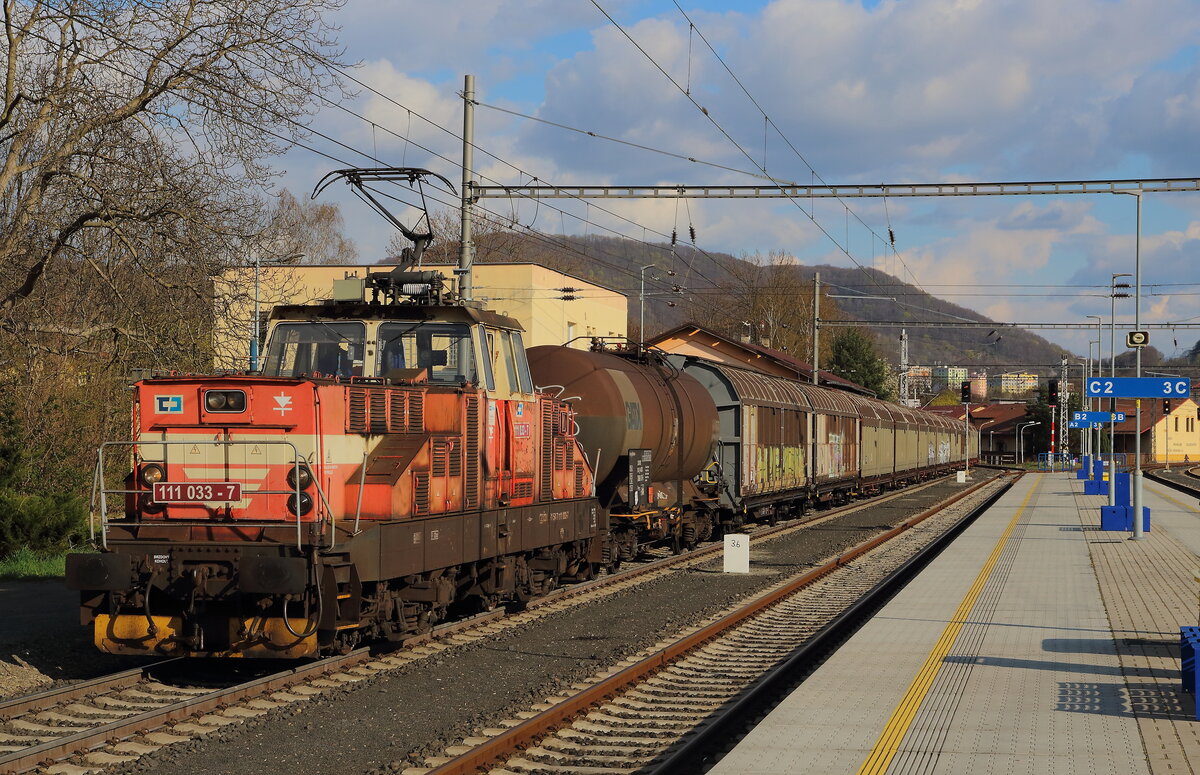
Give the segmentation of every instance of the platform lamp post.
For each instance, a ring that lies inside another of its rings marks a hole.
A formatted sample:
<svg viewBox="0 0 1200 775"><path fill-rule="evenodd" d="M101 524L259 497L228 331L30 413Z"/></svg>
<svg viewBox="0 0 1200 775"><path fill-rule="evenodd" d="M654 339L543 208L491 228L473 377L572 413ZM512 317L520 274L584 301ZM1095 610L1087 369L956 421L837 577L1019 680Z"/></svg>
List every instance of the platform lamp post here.
<svg viewBox="0 0 1200 775"><path fill-rule="evenodd" d="M1123 290L1131 287L1128 283L1116 281L1120 278L1132 276L1128 273L1113 273L1111 277L1110 294L1110 377L1115 377L1115 299L1120 298L1129 298L1129 294ZM1115 423L1116 399L1110 399L1110 444L1108 494L1108 506L1116 506L1115 485L1116 468L1115 461Z"/></svg>
<svg viewBox="0 0 1200 775"><path fill-rule="evenodd" d="M981 424L978 430L978 442L979 450L982 460L982 432L983 428L996 422L998 418L994 418ZM990 436L989 447L989 452L994 455L994 430L989 431Z"/></svg>
<svg viewBox="0 0 1200 775"><path fill-rule="evenodd" d="M1085 317L1096 319L1097 331L1097 339L1094 343L1096 346L1096 354L1094 374L1098 376L1102 374L1101 368L1102 358L1102 315L1089 315ZM1102 445L1101 441L1102 427L1097 427L1095 440L1096 444L1093 454L1097 456L1101 453ZM1090 396L1088 398L1088 409L1093 410L1093 402ZM1089 354L1092 343L1089 341ZM1091 435L1090 428L1088 432L1090 439ZM1094 402L1098 405L1099 401ZM1085 389L1085 396L1087 392Z"/></svg>
<svg viewBox="0 0 1200 775"><path fill-rule="evenodd" d="M1041 424L1039 420L1018 425L1017 437L1020 462L1022 466L1025 464L1023 437L1023 431L1028 428Z"/></svg>
<svg viewBox="0 0 1200 775"><path fill-rule="evenodd" d="M1141 399L1135 399L1135 443L1133 483L1133 534L1130 540L1142 540L1144 531L1143 520L1143 487L1141 457ZM1116 193L1134 196L1136 201L1135 249L1135 269L1134 273L1135 299L1134 330L1140 330L1140 298L1141 284L1140 245L1142 210L1142 199L1140 191L1121 191ZM1136 347L1135 352L1135 378L1141 378L1141 347Z"/></svg>
<svg viewBox="0 0 1200 775"><path fill-rule="evenodd" d="M254 261L254 302L249 364L251 372L258 372L260 330L260 284L261 260L258 251L256 251Z"/></svg>

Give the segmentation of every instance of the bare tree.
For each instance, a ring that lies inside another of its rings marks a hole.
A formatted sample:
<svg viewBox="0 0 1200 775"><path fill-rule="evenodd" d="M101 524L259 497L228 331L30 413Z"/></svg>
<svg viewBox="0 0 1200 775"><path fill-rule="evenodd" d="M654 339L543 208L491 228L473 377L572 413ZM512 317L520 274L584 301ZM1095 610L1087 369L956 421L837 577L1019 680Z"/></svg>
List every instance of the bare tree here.
<svg viewBox="0 0 1200 775"><path fill-rule="evenodd" d="M260 207L255 189L268 179L264 159L283 150L300 131L320 89L339 85L325 65L332 52L332 30L321 16L341 0L169 0L155 3L64 0L59 4L4 0L6 73L0 127L0 276L0 310L10 314L46 282L74 269L61 260L74 251L101 284L112 284L111 275L79 252L84 233L103 231L120 246L119 257L157 275L177 261L227 260L242 238L254 232Z"/></svg>
<svg viewBox="0 0 1200 775"><path fill-rule="evenodd" d="M697 321L735 339L749 337L752 342L785 351L802 360L811 360L813 303L812 271L784 251L772 251L765 257L760 254L748 255L728 266L729 278L715 294L704 294L692 303L692 315ZM843 317L835 302L822 291L821 320L839 320ZM826 362L830 356L832 336L824 335L821 342L821 361ZM713 303L713 295L721 297L721 303Z"/></svg>
<svg viewBox="0 0 1200 775"><path fill-rule="evenodd" d="M339 208L336 204L297 199L289 190L283 189L277 196L274 206L268 215L268 222L253 248L264 262L279 263L339 264L355 262L358 252L353 242L344 235L344 221Z"/></svg>
<svg viewBox="0 0 1200 775"><path fill-rule="evenodd" d="M97 441L128 434L128 408L124 393L131 366L200 370L211 368L213 279L225 266L246 261L246 250L268 221L269 159L299 136L322 91L341 89L335 71L334 29L322 17L342 0L3 0L3 100L0 106L0 398L36 474L24 486L32 490L78 487L79 472L86 478Z"/></svg>

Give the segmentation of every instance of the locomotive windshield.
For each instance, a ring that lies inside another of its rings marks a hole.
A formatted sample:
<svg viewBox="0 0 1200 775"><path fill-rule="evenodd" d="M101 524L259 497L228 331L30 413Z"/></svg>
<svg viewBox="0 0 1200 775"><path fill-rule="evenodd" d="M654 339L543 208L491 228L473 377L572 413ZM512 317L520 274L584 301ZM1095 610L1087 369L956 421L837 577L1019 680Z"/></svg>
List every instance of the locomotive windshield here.
<svg viewBox="0 0 1200 775"><path fill-rule="evenodd" d="M280 323L274 328L268 347L263 372L265 376L288 377L317 374L346 378L363 375L363 355L365 335L365 324L342 322L336 323L308 322L304 323Z"/></svg>
<svg viewBox="0 0 1200 775"><path fill-rule="evenodd" d="M470 327L464 324L442 323L387 323L379 327L379 360L378 375L386 377L392 369L427 368L430 384L462 384L466 382L478 383Z"/></svg>

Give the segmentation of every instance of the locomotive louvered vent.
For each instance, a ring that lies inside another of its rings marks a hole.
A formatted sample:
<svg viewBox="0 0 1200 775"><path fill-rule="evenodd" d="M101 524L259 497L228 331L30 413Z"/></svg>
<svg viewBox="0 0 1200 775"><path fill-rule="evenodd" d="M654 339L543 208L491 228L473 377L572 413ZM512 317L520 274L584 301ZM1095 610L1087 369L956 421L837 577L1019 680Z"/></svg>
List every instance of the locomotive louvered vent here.
<svg viewBox="0 0 1200 775"><path fill-rule="evenodd" d="M584 469L582 463L577 462L575 466L575 488L574 493L575 497L582 497L584 494L583 490L584 474Z"/></svg>
<svg viewBox="0 0 1200 775"><path fill-rule="evenodd" d="M380 434L384 433L388 430L387 411L387 392L384 390L371 390L369 400L370 407L369 426L372 434Z"/></svg>
<svg viewBox="0 0 1200 775"><path fill-rule="evenodd" d="M568 444L565 448L565 455L564 470L573 468L575 463L574 454L574 444Z"/></svg>
<svg viewBox="0 0 1200 775"><path fill-rule="evenodd" d="M407 433L420 433L424 431L423 412L424 394L419 392L409 393Z"/></svg>
<svg viewBox="0 0 1200 775"><path fill-rule="evenodd" d="M391 390L389 393L389 401L388 430L392 432L402 433L407 430L407 416L406 418L408 393L400 390Z"/></svg>
<svg viewBox="0 0 1200 775"><path fill-rule="evenodd" d="M445 441L434 441L432 447L432 452L431 475L434 477L445 477L447 473L447 464L449 452L449 444Z"/></svg>
<svg viewBox="0 0 1200 775"><path fill-rule="evenodd" d="M533 485L532 481L524 481L518 482L514 485L513 498L521 498L532 497L533 493Z"/></svg>
<svg viewBox="0 0 1200 775"><path fill-rule="evenodd" d="M413 472L413 513L416 515L427 514L429 511L429 475L424 472Z"/></svg>
<svg viewBox="0 0 1200 775"><path fill-rule="evenodd" d="M366 391L361 388L347 388L347 395L348 399L347 428L348 432L363 433L367 432L367 402Z"/></svg>
<svg viewBox="0 0 1200 775"><path fill-rule="evenodd" d="M554 445L554 470L559 471L565 470L566 464L566 445L560 440L555 440Z"/></svg>
<svg viewBox="0 0 1200 775"><path fill-rule="evenodd" d="M548 499L552 497L553 478L553 420L555 412L545 403L542 407L541 422L542 437L541 442L541 492L543 498Z"/></svg>
<svg viewBox="0 0 1200 775"><path fill-rule="evenodd" d="M448 472L451 477L457 477L462 475L462 446L459 444L452 444L448 451Z"/></svg>
<svg viewBox="0 0 1200 775"><path fill-rule="evenodd" d="M466 506L478 506L479 491L479 400L475 398L468 398L466 409L466 432L465 436L466 472L466 477L463 488Z"/></svg>

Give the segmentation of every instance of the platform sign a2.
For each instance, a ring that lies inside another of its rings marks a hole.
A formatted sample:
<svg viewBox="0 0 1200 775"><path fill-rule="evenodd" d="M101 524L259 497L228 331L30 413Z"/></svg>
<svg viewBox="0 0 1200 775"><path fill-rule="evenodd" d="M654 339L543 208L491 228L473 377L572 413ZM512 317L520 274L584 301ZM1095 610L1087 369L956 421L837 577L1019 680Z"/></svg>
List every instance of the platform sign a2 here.
<svg viewBox="0 0 1200 775"><path fill-rule="evenodd" d="M1086 382L1086 395L1090 397L1123 398L1186 398L1191 396L1191 386L1190 379L1181 377L1161 378L1114 378L1092 379Z"/></svg>

